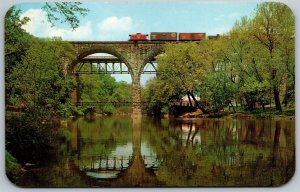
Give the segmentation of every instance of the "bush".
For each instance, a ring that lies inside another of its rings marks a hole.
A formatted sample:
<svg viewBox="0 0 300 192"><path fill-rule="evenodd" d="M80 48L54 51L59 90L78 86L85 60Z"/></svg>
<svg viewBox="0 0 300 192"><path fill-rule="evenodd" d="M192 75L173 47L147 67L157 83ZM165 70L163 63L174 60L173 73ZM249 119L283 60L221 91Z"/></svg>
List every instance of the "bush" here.
<svg viewBox="0 0 300 192"><path fill-rule="evenodd" d="M60 128L58 131L58 137L62 142L66 142L71 140L73 136L73 135L70 130L69 130L66 128Z"/></svg>
<svg viewBox="0 0 300 192"><path fill-rule="evenodd" d="M130 114L132 111L132 107L128 106L119 106L121 107L117 107L115 111L115 113L121 113Z"/></svg>
<svg viewBox="0 0 300 192"><path fill-rule="evenodd" d="M95 107L78 106L73 106L71 110L72 110L71 114L74 116L82 116L86 115L90 113L92 113L96 111Z"/></svg>
<svg viewBox="0 0 300 192"><path fill-rule="evenodd" d="M7 151L5 151L5 157L6 171L7 177L12 181L16 180L17 177L19 173L21 167L19 163L17 162L16 158L12 156L12 154Z"/></svg>
<svg viewBox="0 0 300 192"><path fill-rule="evenodd" d="M59 126L54 120L50 119L43 119L37 116L27 114L15 115L12 116L6 115L6 149L10 151L14 157L15 157L22 163L30 162L33 163L37 163L42 162L45 158L49 158L49 155L56 150L54 150L57 146L58 142L57 135L56 131Z"/></svg>
<svg viewBox="0 0 300 192"><path fill-rule="evenodd" d="M115 107L111 105L107 105L109 106L104 106L102 109L103 113L110 115L112 115L115 111Z"/></svg>

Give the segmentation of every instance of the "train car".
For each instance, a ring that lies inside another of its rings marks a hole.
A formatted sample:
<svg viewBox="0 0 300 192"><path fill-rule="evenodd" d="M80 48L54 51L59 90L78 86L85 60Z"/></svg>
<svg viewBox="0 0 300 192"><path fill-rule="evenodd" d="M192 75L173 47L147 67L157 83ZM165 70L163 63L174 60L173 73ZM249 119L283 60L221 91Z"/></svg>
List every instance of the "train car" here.
<svg viewBox="0 0 300 192"><path fill-rule="evenodd" d="M148 34L145 34L138 33L134 34L130 34L129 37L130 37L129 41L147 41L148 39L147 38Z"/></svg>
<svg viewBox="0 0 300 192"><path fill-rule="evenodd" d="M218 34L214 36L208 36L208 39L211 40L217 39L221 36Z"/></svg>
<svg viewBox="0 0 300 192"><path fill-rule="evenodd" d="M151 41L177 41L177 32L151 32L151 33L150 37Z"/></svg>
<svg viewBox="0 0 300 192"><path fill-rule="evenodd" d="M205 39L206 35L206 33L179 33L179 41L200 41L204 39Z"/></svg>

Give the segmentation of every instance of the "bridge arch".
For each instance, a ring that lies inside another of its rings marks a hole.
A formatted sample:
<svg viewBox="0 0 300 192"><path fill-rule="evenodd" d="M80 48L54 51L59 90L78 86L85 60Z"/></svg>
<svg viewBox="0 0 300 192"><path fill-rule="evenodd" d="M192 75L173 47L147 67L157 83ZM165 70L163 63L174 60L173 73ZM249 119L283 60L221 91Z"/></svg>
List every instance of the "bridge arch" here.
<svg viewBox="0 0 300 192"><path fill-rule="evenodd" d="M76 59L70 62L67 67L67 73L68 75L72 75L72 73L75 67L81 60L89 55L95 54L98 53L103 53L112 55L116 57L120 60L120 62L124 63L127 67L130 73L132 79L133 77L133 71L131 66L129 63L122 54L117 51L117 50L109 48L110 47L96 47L98 48L94 48L82 51L81 53L78 53Z"/></svg>
<svg viewBox="0 0 300 192"><path fill-rule="evenodd" d="M139 74L141 77L142 72L143 74L144 69L147 64L148 63L149 63L154 60L154 58L163 53L164 51L165 50L161 48L159 49L155 49L149 53L147 55L143 61L139 70Z"/></svg>
<svg viewBox="0 0 300 192"><path fill-rule="evenodd" d="M74 73L75 67L85 58L90 55L97 54L97 53L104 54L108 54L113 56L117 58L120 62L125 64L127 68L130 75L132 81L134 73L131 66L125 57L119 52L115 49L113 49L108 46L97 46L99 47L94 47L87 49L85 49L78 51L78 49L76 55L78 56L72 61L67 63L66 70L66 75L70 76L76 80L77 84L77 85L73 91L72 90L71 97L72 103L78 103L80 100L81 96L79 85L80 79L79 74Z"/></svg>

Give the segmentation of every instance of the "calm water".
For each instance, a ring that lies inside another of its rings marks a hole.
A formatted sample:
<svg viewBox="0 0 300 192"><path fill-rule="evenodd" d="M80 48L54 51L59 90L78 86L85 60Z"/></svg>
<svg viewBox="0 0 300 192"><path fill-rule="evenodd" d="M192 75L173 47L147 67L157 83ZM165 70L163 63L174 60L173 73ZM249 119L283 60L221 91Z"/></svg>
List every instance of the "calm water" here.
<svg viewBox="0 0 300 192"><path fill-rule="evenodd" d="M295 167L295 145L294 138L295 120L258 119L250 118L236 119L232 118L210 119L156 119L144 117L139 118L123 117L97 117L99 118L87 119L82 118L68 122L68 128L72 133L72 138L69 142L62 144L58 159L47 162L47 166L40 168L34 168L28 171L20 178L19 185L24 186L63 187L139 186L276 186L284 184L292 177Z"/></svg>

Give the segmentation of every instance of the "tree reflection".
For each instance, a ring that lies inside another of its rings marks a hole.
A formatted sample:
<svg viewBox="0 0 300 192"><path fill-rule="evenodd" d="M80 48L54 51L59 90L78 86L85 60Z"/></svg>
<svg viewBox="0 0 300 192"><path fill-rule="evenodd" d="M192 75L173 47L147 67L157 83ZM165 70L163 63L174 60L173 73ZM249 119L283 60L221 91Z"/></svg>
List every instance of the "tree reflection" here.
<svg viewBox="0 0 300 192"><path fill-rule="evenodd" d="M161 125L159 130L148 122L143 124L144 132L146 139L154 149L162 163L158 168L157 173L158 179L164 182L169 186L278 186L288 181L292 175L294 169L283 165L294 165L293 150L293 143L288 146L284 144L283 138L286 138L285 132L279 131L289 122L275 121L261 120L245 119L241 120L229 119L224 120L212 119L205 119L194 122L176 122L172 125ZM200 142L194 143L195 136L199 134ZM284 129L290 133L293 133L292 126ZM267 129L270 129L271 133L268 138Z"/></svg>

